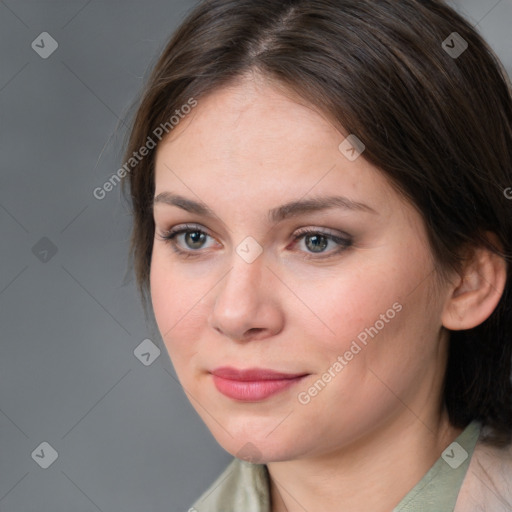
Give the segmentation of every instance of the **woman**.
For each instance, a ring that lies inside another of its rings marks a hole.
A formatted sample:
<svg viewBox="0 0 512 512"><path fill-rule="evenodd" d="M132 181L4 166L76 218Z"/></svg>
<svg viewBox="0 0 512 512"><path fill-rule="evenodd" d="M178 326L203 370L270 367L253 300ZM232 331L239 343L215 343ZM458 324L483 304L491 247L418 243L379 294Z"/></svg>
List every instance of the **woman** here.
<svg viewBox="0 0 512 512"><path fill-rule="evenodd" d="M200 512L435 511L512 510L511 268L512 246L512 101L505 71L485 42L463 18L440 1L268 0L210 0L197 6L176 32L156 64L135 117L126 156L141 155L124 178L130 189L134 218L132 250L138 282L146 307L149 293L155 320L185 393L218 442L235 459L190 509Z"/></svg>

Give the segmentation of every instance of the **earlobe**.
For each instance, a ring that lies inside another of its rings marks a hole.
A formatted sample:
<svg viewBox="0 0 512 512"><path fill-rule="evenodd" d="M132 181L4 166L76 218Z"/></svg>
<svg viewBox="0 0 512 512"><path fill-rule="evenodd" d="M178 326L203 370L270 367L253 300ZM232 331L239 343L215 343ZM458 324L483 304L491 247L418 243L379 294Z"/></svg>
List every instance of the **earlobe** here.
<svg viewBox="0 0 512 512"><path fill-rule="evenodd" d="M442 317L442 323L445 328L452 330L464 330L473 328L482 323L492 314L499 302L503 293L507 278L507 264L504 258L483 247L474 248L472 259L467 264L459 281L452 290L451 294L445 306Z"/></svg>

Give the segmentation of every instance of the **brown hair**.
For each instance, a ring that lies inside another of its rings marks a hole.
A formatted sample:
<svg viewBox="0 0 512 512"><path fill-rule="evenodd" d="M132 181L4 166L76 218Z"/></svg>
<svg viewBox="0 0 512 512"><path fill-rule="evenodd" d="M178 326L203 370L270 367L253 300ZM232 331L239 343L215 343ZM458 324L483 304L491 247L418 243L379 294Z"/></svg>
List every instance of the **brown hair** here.
<svg viewBox="0 0 512 512"><path fill-rule="evenodd" d="M141 148L182 106L254 71L296 93L330 117L334 125L356 135L365 145L364 158L381 170L393 186L417 208L423 219L440 275L446 276L448 270L460 271L464 248L482 245L504 257L508 263L506 288L497 307L489 318L474 329L450 332L449 354L443 395L452 425L463 428L473 419L480 420L486 434L484 440L500 447L510 442L512 437L512 279L510 269L512 257L512 202L505 191L512 185L512 96L509 78L490 47L464 18L439 0L209 0L195 7L171 38L152 71L144 91L127 144L126 159ZM149 294L149 274L154 235L153 211L155 151L148 153L122 181L130 186L133 219L131 256L145 311ZM454 47L454 31L469 45L461 55L449 54L443 41ZM502 247L493 247L485 234L494 232Z"/></svg>

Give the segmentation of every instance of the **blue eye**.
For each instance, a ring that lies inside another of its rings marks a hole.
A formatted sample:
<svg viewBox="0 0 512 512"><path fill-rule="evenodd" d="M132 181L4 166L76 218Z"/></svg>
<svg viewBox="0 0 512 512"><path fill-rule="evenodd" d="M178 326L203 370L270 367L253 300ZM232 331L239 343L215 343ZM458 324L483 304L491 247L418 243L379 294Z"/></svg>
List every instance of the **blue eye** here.
<svg viewBox="0 0 512 512"><path fill-rule="evenodd" d="M306 253L305 259L320 259L332 256L341 252L351 246L353 241L349 235L339 236L316 229L305 228L298 231L293 238L294 242L304 239L307 251L301 251ZM200 250L205 248L205 243L208 238L213 238L205 231L194 225L180 225L157 236L166 243L170 243L173 250L179 255L184 258L201 256ZM335 246L334 250L327 252L325 250L328 246L330 242ZM180 235L183 235L181 246L186 248L180 248L177 240ZM317 254L322 254L322 256L314 256Z"/></svg>
<svg viewBox="0 0 512 512"><path fill-rule="evenodd" d="M326 256L321 256L321 258L329 257L333 255L337 254L351 246L353 242L350 236L346 235L343 237L330 233L308 228L305 228L296 233L294 238L295 242L304 239L305 246L312 251L310 254L324 254L324 250L331 241L337 247L332 251L326 253ZM307 259L316 258L308 255L304 257Z"/></svg>

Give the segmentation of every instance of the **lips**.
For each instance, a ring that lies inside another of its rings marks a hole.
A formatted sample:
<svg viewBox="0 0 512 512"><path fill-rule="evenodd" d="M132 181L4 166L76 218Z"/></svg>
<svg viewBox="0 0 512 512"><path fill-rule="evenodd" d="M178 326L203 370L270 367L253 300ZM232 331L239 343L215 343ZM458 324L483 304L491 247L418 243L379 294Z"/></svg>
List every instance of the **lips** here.
<svg viewBox="0 0 512 512"><path fill-rule="evenodd" d="M221 367L212 371L213 381L217 390L229 398L241 401L261 401L292 386L301 380L308 374L300 373L285 373L267 369L254 368L243 370L237 369L230 367Z"/></svg>
<svg viewBox="0 0 512 512"><path fill-rule="evenodd" d="M211 373L216 376L226 379L240 381L259 381L292 379L306 375L306 373L294 373L296 374L278 372L273 370L267 369L254 368L242 370L229 367L221 367L213 370Z"/></svg>

